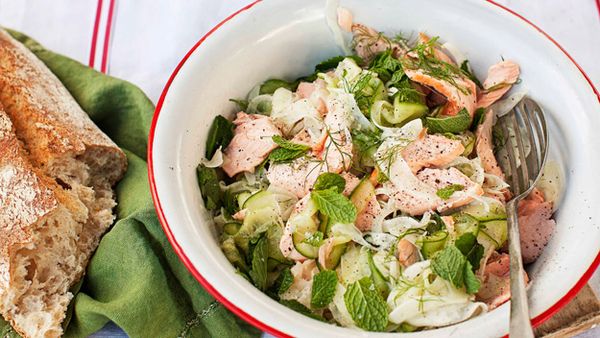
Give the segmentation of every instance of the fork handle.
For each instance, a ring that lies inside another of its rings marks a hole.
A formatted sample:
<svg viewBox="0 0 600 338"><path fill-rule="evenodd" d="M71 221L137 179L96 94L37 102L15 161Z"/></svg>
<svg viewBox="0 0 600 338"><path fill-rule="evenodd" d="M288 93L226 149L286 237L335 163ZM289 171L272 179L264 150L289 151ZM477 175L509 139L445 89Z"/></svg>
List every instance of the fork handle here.
<svg viewBox="0 0 600 338"><path fill-rule="evenodd" d="M529 316L528 301L526 290L526 284L524 276L524 271L521 252L519 226L517 212L518 199L512 199L507 205L508 228L510 265L510 288L511 292L510 309L510 326L509 333L510 337L523 338L533 338L534 336Z"/></svg>

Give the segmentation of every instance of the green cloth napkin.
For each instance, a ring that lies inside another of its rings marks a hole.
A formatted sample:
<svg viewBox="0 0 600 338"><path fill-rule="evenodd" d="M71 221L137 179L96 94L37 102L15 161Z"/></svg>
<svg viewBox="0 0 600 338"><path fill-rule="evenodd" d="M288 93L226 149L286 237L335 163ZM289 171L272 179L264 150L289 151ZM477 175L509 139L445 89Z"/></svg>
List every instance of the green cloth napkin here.
<svg viewBox="0 0 600 338"><path fill-rule="evenodd" d="M104 237L89 264L85 278L74 290L79 289L71 305L66 322L65 337L85 337L97 331L110 321L114 322L131 337L257 337L261 332L244 323L209 295L189 273L173 251L162 230L154 209L148 185L146 155L148 134L154 110L154 106L141 90L128 82L104 75L76 61L49 51L25 35L12 31L12 35L24 44L52 70L97 125L126 152L129 165L128 172L116 188L118 202L116 223ZM17 337L8 324L0 318L0 337Z"/></svg>

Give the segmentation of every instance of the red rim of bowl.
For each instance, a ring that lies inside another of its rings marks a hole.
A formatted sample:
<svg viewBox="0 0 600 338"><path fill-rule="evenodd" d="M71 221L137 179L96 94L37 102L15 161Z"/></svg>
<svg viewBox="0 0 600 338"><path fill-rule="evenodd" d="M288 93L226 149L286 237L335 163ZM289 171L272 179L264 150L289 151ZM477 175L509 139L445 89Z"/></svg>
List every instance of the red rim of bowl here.
<svg viewBox="0 0 600 338"><path fill-rule="evenodd" d="M164 100L172 82L189 57L210 35L235 16L251 8L262 0L257 0L224 19L199 40L187 53L174 70L165 86L157 104L149 133L148 148L148 173L152 197L161 224L166 235L174 250L189 271L208 292L232 312L254 326L270 334L280 337L292 337L282 332L263 323L241 309L224 297L198 272L176 240L165 217L156 188L153 165L153 158L152 154L154 137L156 125ZM533 326L537 326L549 318L572 300L591 277L600 264L600 250L590 266L575 285L557 302L542 313L532 319ZM519 14L491 0L486 1L506 11L527 23L543 35L561 50L578 69L587 81L600 102L600 94L584 71L570 55L556 41L540 28Z"/></svg>

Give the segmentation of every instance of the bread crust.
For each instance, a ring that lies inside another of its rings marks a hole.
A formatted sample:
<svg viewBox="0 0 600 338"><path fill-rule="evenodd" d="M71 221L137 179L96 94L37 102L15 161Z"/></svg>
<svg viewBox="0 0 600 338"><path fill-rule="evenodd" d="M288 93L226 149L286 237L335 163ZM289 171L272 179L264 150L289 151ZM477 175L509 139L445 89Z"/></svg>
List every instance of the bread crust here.
<svg viewBox="0 0 600 338"><path fill-rule="evenodd" d="M0 100L15 126L18 137L25 142L31 159L36 166L51 167L55 162L67 157L80 157L89 164L92 174L106 180L111 187L124 175L127 165L126 157L122 150L93 123L60 81L30 50L10 36L6 31L0 29ZM98 154L102 154L103 163L98 163Z"/></svg>
<svg viewBox="0 0 600 338"><path fill-rule="evenodd" d="M0 28L0 312L18 333L24 337L56 337L62 334L61 323L64 319L67 306L72 297L68 290L83 276L86 266L102 235L115 220L111 210L115 205L112 188L127 170L127 159L123 151L94 124L59 80L34 54ZM29 308L23 303L40 305Z"/></svg>

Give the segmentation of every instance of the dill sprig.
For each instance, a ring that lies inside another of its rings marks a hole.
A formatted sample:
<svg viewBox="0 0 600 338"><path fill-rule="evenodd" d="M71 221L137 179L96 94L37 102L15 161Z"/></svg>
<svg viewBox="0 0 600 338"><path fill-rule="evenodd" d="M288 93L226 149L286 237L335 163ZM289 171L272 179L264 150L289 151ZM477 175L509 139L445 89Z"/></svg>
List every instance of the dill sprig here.
<svg viewBox="0 0 600 338"><path fill-rule="evenodd" d="M420 70L426 74L435 78L448 82L462 93L466 95L471 93L471 89L458 83L457 79L464 80L464 74L462 70L456 66L438 59L434 57L434 47L436 49L438 37L435 37L426 42L418 44L408 52L413 54L417 57L406 57L402 59L402 64L405 69Z"/></svg>

